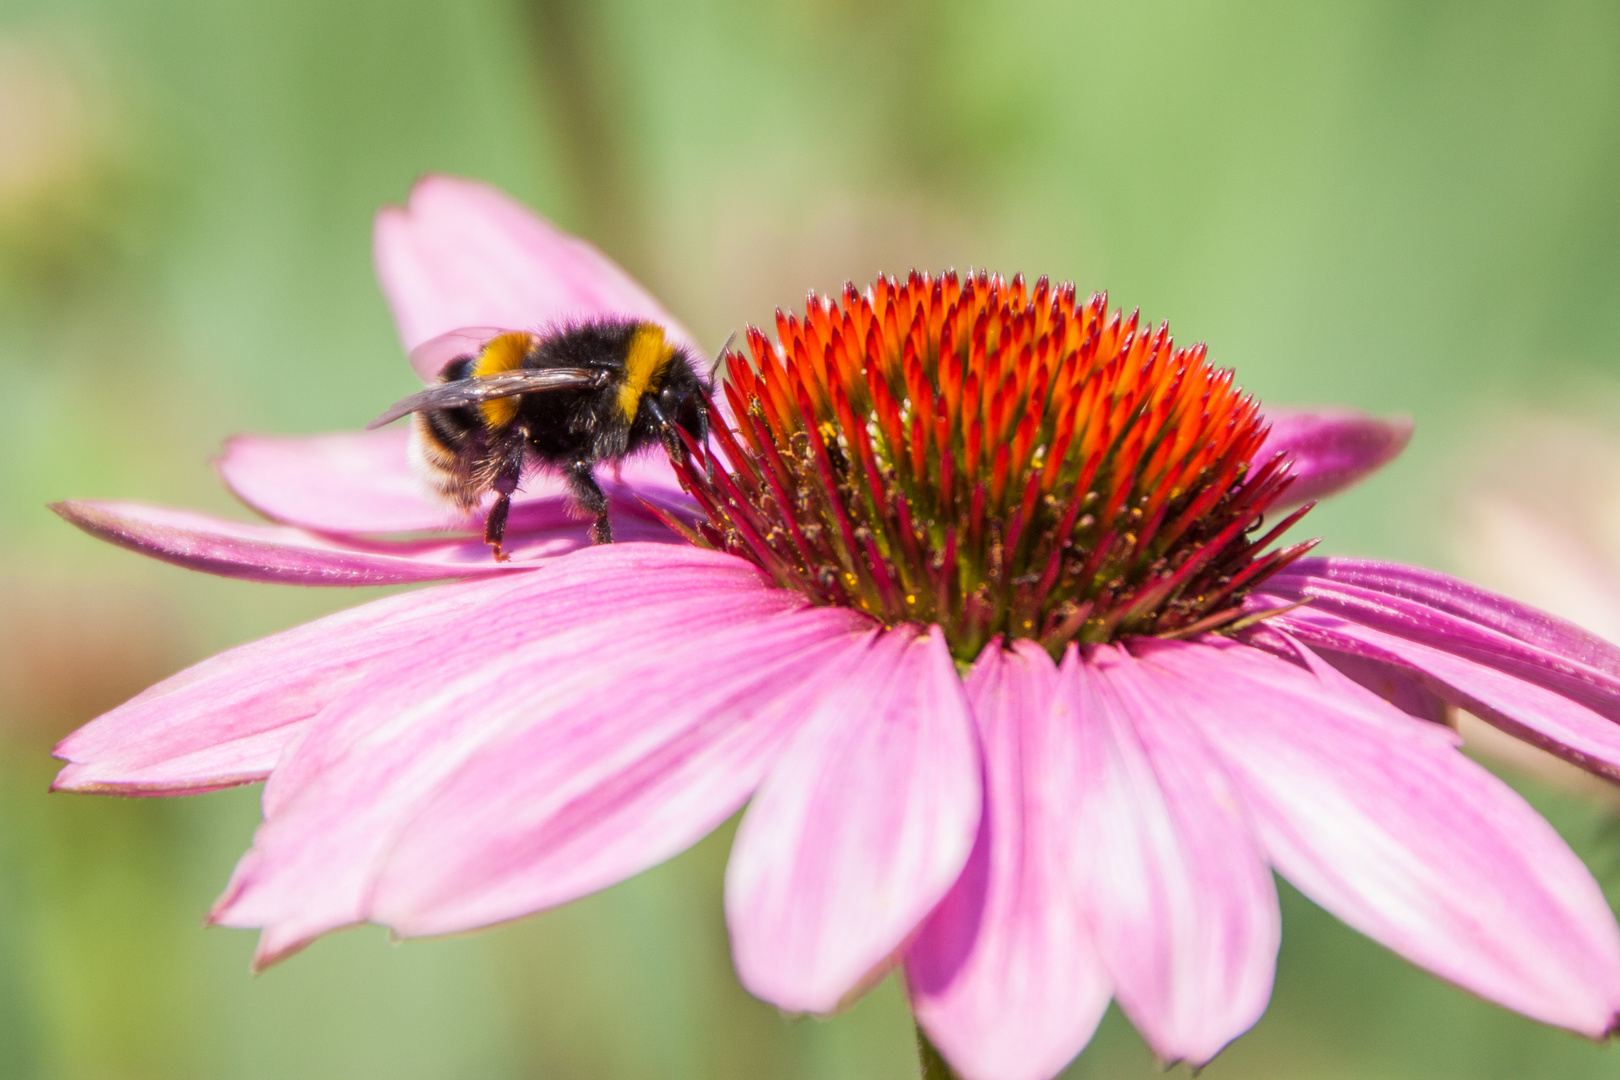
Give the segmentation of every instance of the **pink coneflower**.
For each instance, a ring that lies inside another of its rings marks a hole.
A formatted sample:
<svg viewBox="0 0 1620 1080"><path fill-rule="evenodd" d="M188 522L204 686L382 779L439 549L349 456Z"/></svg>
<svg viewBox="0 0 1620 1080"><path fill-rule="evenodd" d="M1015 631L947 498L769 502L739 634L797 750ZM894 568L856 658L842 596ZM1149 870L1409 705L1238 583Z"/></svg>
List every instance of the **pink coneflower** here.
<svg viewBox="0 0 1620 1080"><path fill-rule="evenodd" d="M1558 835L1513 791L1460 753L1443 704L1454 704L1602 774L1620 769L1620 651L1572 626L1449 577L1399 565L1305 555L1261 514L1349 483L1399 451L1408 428L1348 413L1303 414L1271 422L1204 355L1066 288L991 276L914 276L819 300L730 356L714 441L678 463L628 466L614 487L618 543L595 548L543 482L513 511L507 564L409 486L401 435L233 442L221 464L227 483L283 527L246 526L126 504L63 504L59 512L92 532L160 558L241 577L343 583L482 577L392 596L223 653L161 683L62 742L60 788L166 795L265 779L265 821L212 915L216 923L263 928L256 963L269 963L333 928L373 920L406 937L468 930L551 907L621 880L681 851L746 804L726 875L726 910L738 975L751 992L789 1011L829 1013L900 964L920 1028L967 1080L1049 1078L1083 1047L1113 997L1162 1059L1203 1063L1255 1022L1268 1001L1280 931L1272 868L1346 922L1462 988L1548 1023L1603 1038L1620 1010L1620 934L1595 882ZM484 187L435 177L378 222L379 271L420 374L502 329L610 313L674 323L610 263ZM439 526L447 536L386 539Z"/></svg>

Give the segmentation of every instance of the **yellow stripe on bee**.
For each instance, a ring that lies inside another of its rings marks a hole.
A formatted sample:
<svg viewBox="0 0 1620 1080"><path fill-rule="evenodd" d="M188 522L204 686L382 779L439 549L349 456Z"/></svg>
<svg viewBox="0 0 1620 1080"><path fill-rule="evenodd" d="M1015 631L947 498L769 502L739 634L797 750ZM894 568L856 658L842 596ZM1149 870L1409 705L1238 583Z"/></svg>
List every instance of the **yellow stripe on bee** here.
<svg viewBox="0 0 1620 1080"><path fill-rule="evenodd" d="M508 332L491 339L485 346L470 374L474 377L485 377L520 370L532 344L531 335L525 332ZM512 422L519 410L520 396L514 396L486 401L478 405L487 426L493 429L503 428Z"/></svg>
<svg viewBox="0 0 1620 1080"><path fill-rule="evenodd" d="M618 404L626 422L633 422L637 413L641 397L668 368L675 350L666 341L663 329L655 324L641 323L636 329L631 339L625 358L625 377L619 388Z"/></svg>

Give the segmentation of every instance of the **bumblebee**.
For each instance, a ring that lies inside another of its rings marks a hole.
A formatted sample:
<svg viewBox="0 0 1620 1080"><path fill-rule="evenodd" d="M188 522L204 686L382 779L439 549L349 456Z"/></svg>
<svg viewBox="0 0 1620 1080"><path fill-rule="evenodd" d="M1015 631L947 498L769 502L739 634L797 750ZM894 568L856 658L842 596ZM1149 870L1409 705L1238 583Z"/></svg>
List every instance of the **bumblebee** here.
<svg viewBox="0 0 1620 1080"><path fill-rule="evenodd" d="M414 413L412 454L436 491L468 512L492 489L497 495L487 517L484 538L498 562L507 560L501 549L512 494L531 466L556 471L564 479L576 508L593 519L590 536L595 544L612 542L606 498L593 473L598 463L613 463L660 442L673 455L682 449L676 425L700 443L708 436L707 398L712 382L699 374L691 354L667 340L663 327L645 321L605 319L573 325L553 333L506 332L488 341L477 354L457 357L446 366L436 384L395 404L368 427L375 428Z"/></svg>

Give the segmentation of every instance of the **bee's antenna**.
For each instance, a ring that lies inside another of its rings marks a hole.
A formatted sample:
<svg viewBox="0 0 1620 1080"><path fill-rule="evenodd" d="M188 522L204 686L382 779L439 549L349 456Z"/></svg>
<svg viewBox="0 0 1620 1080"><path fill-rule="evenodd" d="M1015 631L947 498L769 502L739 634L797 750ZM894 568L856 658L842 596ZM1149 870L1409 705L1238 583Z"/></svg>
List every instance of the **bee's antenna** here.
<svg viewBox="0 0 1620 1080"><path fill-rule="evenodd" d="M709 381L712 383L716 373L726 353L730 348L736 337L736 332L732 331L716 355L711 365L708 375Z"/></svg>

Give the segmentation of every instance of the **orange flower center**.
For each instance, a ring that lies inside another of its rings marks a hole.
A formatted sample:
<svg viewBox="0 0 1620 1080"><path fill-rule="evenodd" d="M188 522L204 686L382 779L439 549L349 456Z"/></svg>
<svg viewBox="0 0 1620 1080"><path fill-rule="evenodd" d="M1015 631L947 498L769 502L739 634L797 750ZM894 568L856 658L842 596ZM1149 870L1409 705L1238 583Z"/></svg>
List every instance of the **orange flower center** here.
<svg viewBox="0 0 1620 1080"><path fill-rule="evenodd" d="M879 278L863 295L847 284L840 302L811 295L804 317L777 315L778 345L750 327L747 349L725 355L731 423L714 410L714 434L725 464L691 441L677 469L707 515L688 539L755 561L782 587L797 589L819 604L857 607L884 623L939 623L959 660L971 660L994 636L1036 638L1056 656L1070 641L1101 642L1132 634L1177 636L1235 626L1246 591L1312 545L1264 551L1298 514L1256 540L1251 534L1290 481L1283 457L1253 462L1267 432L1255 401L1207 361L1203 345L1177 350L1167 332L1108 311L1104 294L1077 305L1075 288L989 275L931 277L914 273L904 282Z"/></svg>

